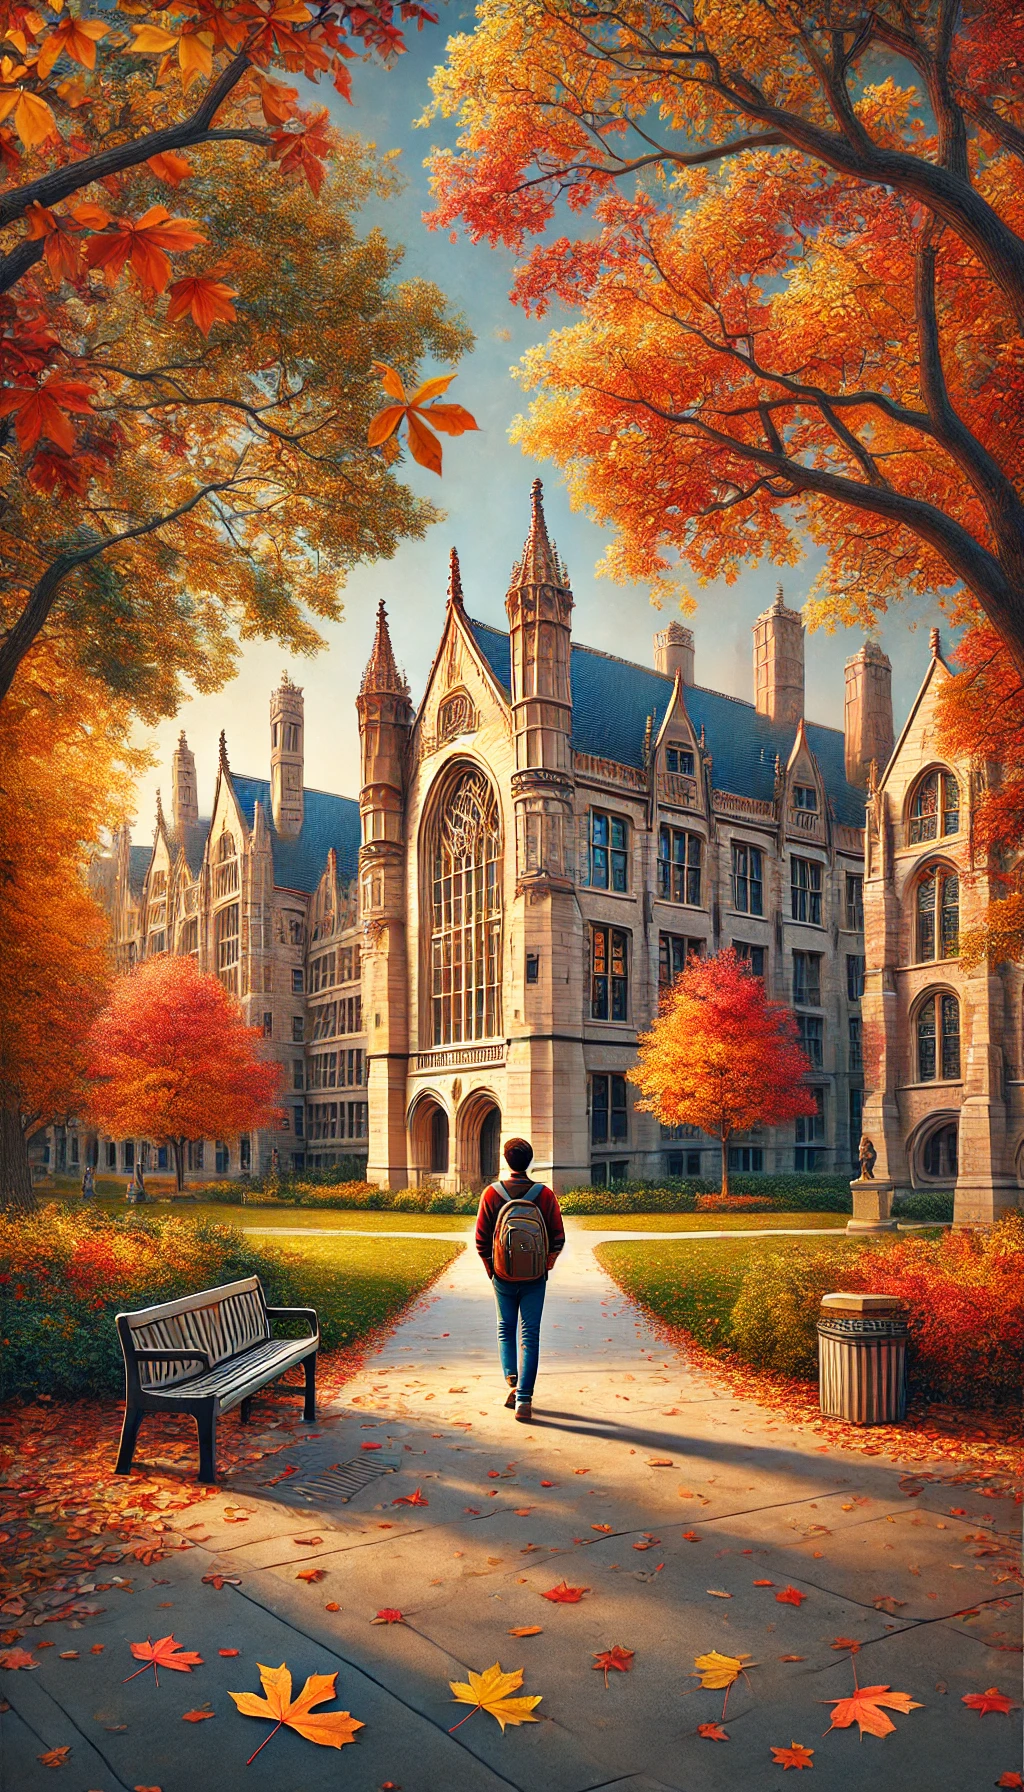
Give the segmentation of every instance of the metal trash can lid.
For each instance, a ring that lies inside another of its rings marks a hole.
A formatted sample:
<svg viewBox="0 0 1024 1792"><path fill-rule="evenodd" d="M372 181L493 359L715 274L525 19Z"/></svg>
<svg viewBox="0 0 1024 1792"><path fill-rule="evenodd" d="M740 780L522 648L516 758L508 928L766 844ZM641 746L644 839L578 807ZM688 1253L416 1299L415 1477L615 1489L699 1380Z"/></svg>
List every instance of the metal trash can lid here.
<svg viewBox="0 0 1024 1792"><path fill-rule="evenodd" d="M851 1292L828 1293L822 1297L821 1306L823 1310L860 1314L882 1314L898 1312L903 1308L898 1297L882 1294Z"/></svg>

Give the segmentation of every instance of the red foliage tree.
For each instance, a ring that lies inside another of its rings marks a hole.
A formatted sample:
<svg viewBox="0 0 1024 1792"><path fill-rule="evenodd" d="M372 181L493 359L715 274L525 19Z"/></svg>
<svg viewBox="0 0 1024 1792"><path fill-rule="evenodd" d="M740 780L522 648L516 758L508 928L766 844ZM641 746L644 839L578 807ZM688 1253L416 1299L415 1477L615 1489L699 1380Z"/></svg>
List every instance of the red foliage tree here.
<svg viewBox="0 0 1024 1792"><path fill-rule="evenodd" d="M173 1146L177 1188L183 1187L184 1143L210 1136L225 1136L266 1124L273 1118L280 1081L280 1065L260 1055L261 1034L245 1025L237 1007L216 977L200 973L191 957L160 957L144 964L118 981L91 1034L92 1119L115 1137L148 1136Z"/></svg>
<svg viewBox="0 0 1024 1792"><path fill-rule="evenodd" d="M722 1195L728 1195L728 1142L731 1134L816 1112L815 1098L802 1081L811 1066L797 1043L796 1023L790 1010L768 999L763 983L730 948L710 958L692 957L665 996L660 1013L649 1032L640 1036L638 1062L628 1077L643 1092L639 1107L654 1114L666 1125L690 1124L721 1140L722 1148Z"/></svg>

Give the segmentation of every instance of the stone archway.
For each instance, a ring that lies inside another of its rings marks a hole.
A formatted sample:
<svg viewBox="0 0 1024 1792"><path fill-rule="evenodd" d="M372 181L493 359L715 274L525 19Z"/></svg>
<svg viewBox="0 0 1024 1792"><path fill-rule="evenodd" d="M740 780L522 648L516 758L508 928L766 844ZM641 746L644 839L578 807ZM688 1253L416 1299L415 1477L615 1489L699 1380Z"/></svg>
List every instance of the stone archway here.
<svg viewBox="0 0 1024 1792"><path fill-rule="evenodd" d="M425 1093L417 1099L409 1117L409 1159L416 1184L448 1177L450 1157L450 1132L448 1111L434 1095Z"/></svg>
<svg viewBox="0 0 1024 1792"><path fill-rule="evenodd" d="M494 1095L488 1089L470 1092L461 1105L458 1114L458 1161L461 1183L467 1187L482 1188L499 1174L501 1165L500 1152L502 1125L501 1109Z"/></svg>

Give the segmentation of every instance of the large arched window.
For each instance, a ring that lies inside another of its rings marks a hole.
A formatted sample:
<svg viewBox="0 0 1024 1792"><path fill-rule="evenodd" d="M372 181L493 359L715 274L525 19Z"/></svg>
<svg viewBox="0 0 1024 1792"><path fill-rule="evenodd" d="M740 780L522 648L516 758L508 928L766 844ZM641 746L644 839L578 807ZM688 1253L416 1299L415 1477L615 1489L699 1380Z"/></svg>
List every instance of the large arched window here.
<svg viewBox="0 0 1024 1792"><path fill-rule="evenodd" d="M449 788L435 820L430 855L431 893L431 990L433 1043L439 1045L492 1037L501 1031L501 842L497 799L485 775L475 767L463 769Z"/></svg>
<svg viewBox="0 0 1024 1792"><path fill-rule="evenodd" d="M940 865L931 865L921 874L917 886L916 913L916 960L921 962L958 957L959 948L959 880L957 874Z"/></svg>
<svg viewBox="0 0 1024 1792"><path fill-rule="evenodd" d="M940 992L926 997L917 1010L916 1031L917 1069L918 1081L925 1082L940 1079L945 1081L958 1080L961 1074L960 1013L958 1000L953 994Z"/></svg>
<svg viewBox="0 0 1024 1792"><path fill-rule="evenodd" d="M932 770L925 773L915 788L910 805L909 832L909 844L918 844L959 833L960 792L957 778L951 772Z"/></svg>

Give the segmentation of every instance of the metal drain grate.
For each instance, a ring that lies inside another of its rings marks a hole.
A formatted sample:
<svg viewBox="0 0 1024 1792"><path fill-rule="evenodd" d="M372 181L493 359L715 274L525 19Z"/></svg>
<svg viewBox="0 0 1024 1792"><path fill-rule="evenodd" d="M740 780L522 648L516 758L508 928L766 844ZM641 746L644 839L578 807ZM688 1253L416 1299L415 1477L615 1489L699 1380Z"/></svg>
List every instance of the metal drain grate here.
<svg viewBox="0 0 1024 1792"><path fill-rule="evenodd" d="M293 1486L289 1491L291 1495L311 1502L348 1503L367 1485L384 1474L397 1471L401 1465L399 1456L376 1456L372 1461L363 1456Z"/></svg>

